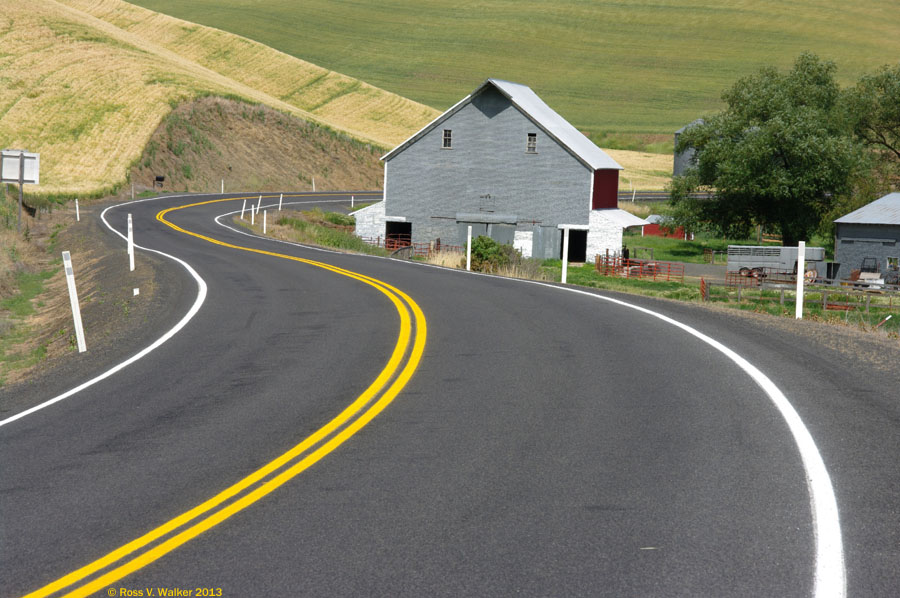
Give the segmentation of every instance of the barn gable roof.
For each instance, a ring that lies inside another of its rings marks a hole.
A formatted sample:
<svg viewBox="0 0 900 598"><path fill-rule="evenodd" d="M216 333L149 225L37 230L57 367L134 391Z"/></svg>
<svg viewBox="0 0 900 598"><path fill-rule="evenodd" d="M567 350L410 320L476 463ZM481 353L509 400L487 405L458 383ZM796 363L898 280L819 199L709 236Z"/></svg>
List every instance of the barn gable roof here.
<svg viewBox="0 0 900 598"><path fill-rule="evenodd" d="M487 87L492 86L511 101L516 108L587 167L593 170L606 169L623 170L621 166L539 98L535 92L525 85L491 78L487 80L474 91L415 134L381 158L386 161L401 152L456 113Z"/></svg>
<svg viewBox="0 0 900 598"><path fill-rule="evenodd" d="M834 221L835 223L859 224L900 225L900 192L895 192L884 196Z"/></svg>

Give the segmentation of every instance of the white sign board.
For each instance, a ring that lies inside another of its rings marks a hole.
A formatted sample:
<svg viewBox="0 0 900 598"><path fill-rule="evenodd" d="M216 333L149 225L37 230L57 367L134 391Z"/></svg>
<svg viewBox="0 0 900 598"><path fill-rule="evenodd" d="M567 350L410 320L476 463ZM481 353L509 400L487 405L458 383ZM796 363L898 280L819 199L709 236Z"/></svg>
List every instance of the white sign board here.
<svg viewBox="0 0 900 598"><path fill-rule="evenodd" d="M40 154L20 151L18 150L2 150L2 160L0 160L0 182L9 183L18 183L20 179L20 156L24 153L24 176L23 183L39 185L39 176Z"/></svg>

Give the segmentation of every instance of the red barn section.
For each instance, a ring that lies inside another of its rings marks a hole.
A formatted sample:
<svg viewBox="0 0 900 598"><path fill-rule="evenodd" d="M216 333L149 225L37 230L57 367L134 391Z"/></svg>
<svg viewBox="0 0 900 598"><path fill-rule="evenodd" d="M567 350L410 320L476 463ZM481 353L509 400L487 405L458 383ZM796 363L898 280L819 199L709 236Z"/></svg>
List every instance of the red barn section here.
<svg viewBox="0 0 900 598"><path fill-rule="evenodd" d="M613 209L617 208L618 199L618 178L619 170L605 169L603 170L595 170L593 174L593 182L592 209Z"/></svg>
<svg viewBox="0 0 900 598"><path fill-rule="evenodd" d="M646 219L652 224L644 225L642 228L642 236L655 236L667 238L675 238L683 240L693 240L685 232L684 227L679 227L673 230L673 229L660 225L656 219L660 217L651 216Z"/></svg>

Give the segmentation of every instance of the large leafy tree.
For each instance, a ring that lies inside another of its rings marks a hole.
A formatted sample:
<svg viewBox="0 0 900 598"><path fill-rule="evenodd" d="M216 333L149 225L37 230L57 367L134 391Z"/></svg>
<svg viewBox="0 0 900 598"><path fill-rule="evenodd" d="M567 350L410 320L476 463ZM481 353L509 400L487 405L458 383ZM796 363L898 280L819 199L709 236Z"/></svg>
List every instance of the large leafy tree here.
<svg viewBox="0 0 900 598"><path fill-rule="evenodd" d="M874 73L862 77L855 87L846 90L844 99L847 115L855 134L866 144L875 150L876 154L892 166L895 173L900 170L900 63L893 66L886 66Z"/></svg>
<svg viewBox="0 0 900 598"><path fill-rule="evenodd" d="M783 73L773 68L764 68L754 75L741 79L722 95L727 109L689 128L679 137L679 150L695 149L695 167L673 180L672 195L677 221L688 224L706 223L725 235L745 235L756 225L781 232L785 246L809 238L840 195L849 193L857 176L865 168L865 154L860 144L854 140L840 103L841 91L834 78L835 64L805 52L797 59L789 72ZM690 193L710 192L710 199L693 199Z"/></svg>

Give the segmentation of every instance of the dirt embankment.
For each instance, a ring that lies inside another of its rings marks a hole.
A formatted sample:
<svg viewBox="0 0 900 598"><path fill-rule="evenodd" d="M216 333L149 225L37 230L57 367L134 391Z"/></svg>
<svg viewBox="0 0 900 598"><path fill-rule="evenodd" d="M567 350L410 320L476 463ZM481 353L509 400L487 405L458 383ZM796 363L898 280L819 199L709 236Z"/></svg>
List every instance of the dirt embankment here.
<svg viewBox="0 0 900 598"><path fill-rule="evenodd" d="M164 121L151 138L140 161L131 171L131 178L137 189L152 188L157 176L166 177L161 190L183 192L219 192L223 178L226 191L259 191L312 190L314 180L316 190L378 189L382 187L383 167L379 159L385 150L364 144L328 129L284 114L263 106L220 98L208 97L178 107Z"/></svg>

